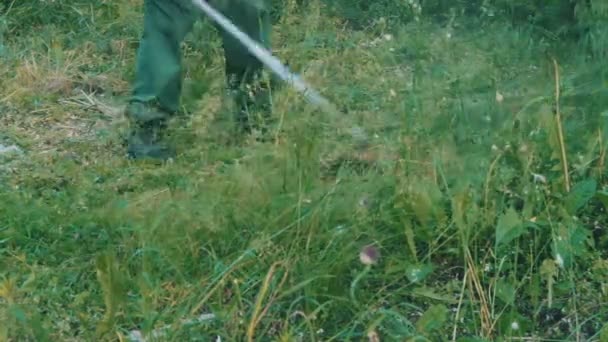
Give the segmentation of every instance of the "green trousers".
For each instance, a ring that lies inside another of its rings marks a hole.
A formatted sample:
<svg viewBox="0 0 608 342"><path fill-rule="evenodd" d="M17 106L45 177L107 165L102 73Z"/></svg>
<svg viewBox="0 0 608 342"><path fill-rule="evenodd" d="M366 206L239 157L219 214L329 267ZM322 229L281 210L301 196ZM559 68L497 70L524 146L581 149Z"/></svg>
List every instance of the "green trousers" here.
<svg viewBox="0 0 608 342"><path fill-rule="evenodd" d="M135 122L143 123L159 119L164 119L178 111L182 86L182 69L180 44L191 30L195 22L204 15L190 0L145 0L143 33L137 55L135 80L133 86L131 103L151 104L159 110L148 111L140 110L129 114ZM250 37L266 47L270 48L270 8L260 0L212 0L208 3L219 11ZM222 39L225 58L227 85L230 90L240 89L256 80L263 66L240 42L218 27Z"/></svg>

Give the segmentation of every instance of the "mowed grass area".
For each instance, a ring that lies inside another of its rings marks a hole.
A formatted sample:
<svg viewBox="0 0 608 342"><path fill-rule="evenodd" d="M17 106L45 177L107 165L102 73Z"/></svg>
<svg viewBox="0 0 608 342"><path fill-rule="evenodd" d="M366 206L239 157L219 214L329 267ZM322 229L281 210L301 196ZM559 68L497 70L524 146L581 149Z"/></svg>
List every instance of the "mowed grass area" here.
<svg viewBox="0 0 608 342"><path fill-rule="evenodd" d="M275 53L348 114L332 118L305 103L300 95L285 88L274 94L276 124L273 142L231 141L222 116L223 65L221 43L209 23L200 23L184 45L184 113L170 127L180 155L173 163L161 166L125 160L122 140L127 127L122 112L132 76L142 14L135 2L125 1L118 15L109 19L96 10L82 14L93 18L77 32L52 27L6 38L0 65L0 145L17 145L23 153L0 154L0 341L125 341L134 329L145 335L167 326L159 341L289 341L482 341L487 340L608 341L608 249L606 173L608 73L605 61L588 57L583 46L542 40L528 28L497 23L471 27L420 21L396 28L381 20L364 30L349 29L314 1L302 11L287 7L274 29ZM381 253L375 264L362 264L359 252L372 245ZM557 59L560 83L559 116L555 115L556 75L551 55ZM216 318L189 325L182 322L209 312ZM352 132L355 126L364 127L367 145ZM564 176L562 153L564 147L569 177Z"/></svg>

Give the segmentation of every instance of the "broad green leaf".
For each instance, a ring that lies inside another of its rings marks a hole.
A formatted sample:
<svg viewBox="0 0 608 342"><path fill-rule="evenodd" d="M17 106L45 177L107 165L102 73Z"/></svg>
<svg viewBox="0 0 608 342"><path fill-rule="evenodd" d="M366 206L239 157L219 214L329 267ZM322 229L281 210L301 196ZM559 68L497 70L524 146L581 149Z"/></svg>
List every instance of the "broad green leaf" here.
<svg viewBox="0 0 608 342"><path fill-rule="evenodd" d="M382 317L376 322L382 324L383 329L387 335L385 338L393 340L401 340L404 338L409 337L415 334L415 329L414 325L407 317L400 313L396 311L388 309L379 309L378 312Z"/></svg>
<svg viewBox="0 0 608 342"><path fill-rule="evenodd" d="M592 235L590 231L585 227L577 224L578 225L574 225L574 229L571 230L570 238L569 242L572 249L573 255L578 256L583 256L587 252L589 247L587 242L592 240Z"/></svg>
<svg viewBox="0 0 608 342"><path fill-rule="evenodd" d="M502 245L507 244L516 239L520 236L525 232L525 228L523 224L521 219L518 214L513 208L509 208L504 214L499 217L496 228L496 233L495 242L497 248Z"/></svg>
<svg viewBox="0 0 608 342"><path fill-rule="evenodd" d="M509 336L513 337L520 336L524 336L526 332L530 326L530 319L520 314L513 308L511 310L503 313L498 319L497 326L498 326L497 333L503 336Z"/></svg>
<svg viewBox="0 0 608 342"><path fill-rule="evenodd" d="M9 311L13 318L15 318L18 322L22 323L26 323L27 321L27 316L25 312L17 305L14 305L9 308Z"/></svg>
<svg viewBox="0 0 608 342"><path fill-rule="evenodd" d="M584 227L573 222L567 226L564 224L560 224L553 246L554 257L559 267L569 267L575 259L573 258L581 256L588 251L587 241L590 239L590 232Z"/></svg>
<svg viewBox="0 0 608 342"><path fill-rule="evenodd" d="M424 280L433 270L433 264L414 264L406 266L406 275L409 280L414 283L420 282Z"/></svg>
<svg viewBox="0 0 608 342"><path fill-rule="evenodd" d="M437 293L433 288L423 286L412 289L412 295L440 301L452 304L458 303L458 300L450 295Z"/></svg>
<svg viewBox="0 0 608 342"><path fill-rule="evenodd" d="M565 202L565 206L567 211L572 215L573 215L584 206L588 203L591 198L595 195L597 186L597 182L593 179L590 179L580 182L575 185L567 196Z"/></svg>
<svg viewBox="0 0 608 342"><path fill-rule="evenodd" d="M429 333L435 331L439 329L444 325L447 320L448 314L448 309L443 305L432 305L420 318L416 324L417 330L421 333Z"/></svg>
<svg viewBox="0 0 608 342"><path fill-rule="evenodd" d="M515 287L511 283L504 279L499 279L496 284L496 294L498 298L502 300L506 304L512 304L515 299L516 291Z"/></svg>

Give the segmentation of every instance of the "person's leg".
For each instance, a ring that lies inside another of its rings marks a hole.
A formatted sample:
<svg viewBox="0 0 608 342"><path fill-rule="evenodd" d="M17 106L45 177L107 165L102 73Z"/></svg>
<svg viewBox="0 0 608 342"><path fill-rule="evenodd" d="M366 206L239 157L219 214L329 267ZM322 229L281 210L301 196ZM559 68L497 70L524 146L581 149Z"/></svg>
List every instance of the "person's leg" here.
<svg viewBox="0 0 608 342"><path fill-rule="evenodd" d="M126 114L134 127L129 143L128 152L131 157L150 157L164 159L172 155L173 151L160 142L160 137L170 116L178 110L182 86L181 53L180 45L185 37L191 30L195 21L198 17L193 14L186 1L180 0L145 0L144 27L137 55L136 73L132 96L127 107Z"/></svg>
<svg viewBox="0 0 608 342"><path fill-rule="evenodd" d="M263 64L247 50L245 46L223 29L219 28L223 43L226 67L225 71L228 90L233 98L237 107L235 113L237 122L242 130L251 130L249 115L252 106L262 110L267 116L271 110L267 90L267 86L261 78ZM270 8L266 1L227 0L225 6L218 9L246 34L266 48L270 49L271 44L270 35L271 31Z"/></svg>

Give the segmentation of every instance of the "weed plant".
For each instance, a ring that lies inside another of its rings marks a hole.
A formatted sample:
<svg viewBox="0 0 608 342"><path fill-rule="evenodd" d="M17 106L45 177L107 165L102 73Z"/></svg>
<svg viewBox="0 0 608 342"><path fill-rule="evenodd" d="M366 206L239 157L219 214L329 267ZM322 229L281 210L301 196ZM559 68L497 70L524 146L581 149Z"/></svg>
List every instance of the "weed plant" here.
<svg viewBox="0 0 608 342"><path fill-rule="evenodd" d="M122 112L134 71L134 60L142 23L141 1L5 2L0 27L0 144L19 148L0 154L0 341L126 341L134 331L166 341L360 341L481 341L498 340L569 341L608 341L608 249L606 171L608 96L608 68L599 9L587 36L567 37L542 33L534 23L512 21L505 11L468 17L467 11L446 11L441 21L428 14L434 2L392 10L388 1L376 1L365 24L352 25L353 19L326 2L283 1L276 11L273 51L347 113L331 118L304 102L301 96L286 87L273 94L276 122L271 143L230 142L223 103L223 54L217 33L209 22L201 20L183 45L185 86L182 115L171 124L171 135L181 154L174 162L162 166L131 162L124 157L125 121ZM350 128L364 127L366 146L352 141ZM202 314L214 314L214 318L184 324Z"/></svg>

